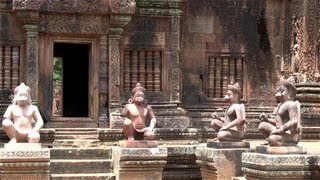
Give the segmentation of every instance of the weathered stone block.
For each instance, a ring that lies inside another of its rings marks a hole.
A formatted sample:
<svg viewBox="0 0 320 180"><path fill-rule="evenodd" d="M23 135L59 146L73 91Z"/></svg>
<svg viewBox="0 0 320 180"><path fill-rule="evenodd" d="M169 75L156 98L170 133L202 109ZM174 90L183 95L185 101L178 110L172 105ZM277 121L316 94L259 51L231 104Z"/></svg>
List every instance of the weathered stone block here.
<svg viewBox="0 0 320 180"><path fill-rule="evenodd" d="M46 148L41 148L41 143L18 143L14 144L5 144L4 148L0 149L0 171L1 171L0 175L1 179L33 179L38 180L49 179L50 155L50 151Z"/></svg>
<svg viewBox="0 0 320 180"><path fill-rule="evenodd" d="M167 150L166 148L129 148L113 147L112 150L114 165L114 172L116 175L116 179L127 180L137 180L158 179L162 179L162 172L165 165L166 164Z"/></svg>
<svg viewBox="0 0 320 180"><path fill-rule="evenodd" d="M318 162L318 158L316 155L300 154L273 154L251 153L242 153L242 169L247 179L319 179L320 175Z"/></svg>
<svg viewBox="0 0 320 180"><path fill-rule="evenodd" d="M202 179L230 179L235 176L242 176L243 174L241 170L241 161L242 153L246 152L250 152L250 148L229 148L219 149L213 148L201 147L196 149L197 162L200 166L202 177Z"/></svg>

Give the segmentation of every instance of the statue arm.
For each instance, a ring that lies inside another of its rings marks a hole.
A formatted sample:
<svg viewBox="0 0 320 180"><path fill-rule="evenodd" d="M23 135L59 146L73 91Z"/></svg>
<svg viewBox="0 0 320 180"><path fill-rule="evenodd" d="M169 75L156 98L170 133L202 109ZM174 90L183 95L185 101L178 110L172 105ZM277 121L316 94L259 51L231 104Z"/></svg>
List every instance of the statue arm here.
<svg viewBox="0 0 320 180"><path fill-rule="evenodd" d="M236 115L236 119L235 119L228 124L224 127L221 128L221 130L229 129L233 127L237 126L244 123L245 121L245 117L244 113L245 113L244 109L241 108L241 104L239 107L238 105L235 109Z"/></svg>
<svg viewBox="0 0 320 180"><path fill-rule="evenodd" d="M128 110L127 105L125 105L120 114L121 117L128 117L129 113L129 108Z"/></svg>
<svg viewBox="0 0 320 180"><path fill-rule="evenodd" d="M7 109L3 116L5 120L6 119L12 120L12 105L10 105Z"/></svg>
<svg viewBox="0 0 320 180"><path fill-rule="evenodd" d="M290 107L289 107L288 111L290 120L287 122L282 126L283 132L288 131L286 130L296 129L298 127L298 123L300 122L298 114L299 114L298 109L298 108L295 104Z"/></svg>
<svg viewBox="0 0 320 180"><path fill-rule="evenodd" d="M44 123L40 113L37 107L34 106L35 110L34 108L34 115L33 117L36 122L35 127L32 129L37 132L43 127Z"/></svg>
<svg viewBox="0 0 320 180"><path fill-rule="evenodd" d="M151 119L149 127L149 131L152 131L156 124L156 118L153 110L151 106L149 105L147 106L148 114L149 118Z"/></svg>

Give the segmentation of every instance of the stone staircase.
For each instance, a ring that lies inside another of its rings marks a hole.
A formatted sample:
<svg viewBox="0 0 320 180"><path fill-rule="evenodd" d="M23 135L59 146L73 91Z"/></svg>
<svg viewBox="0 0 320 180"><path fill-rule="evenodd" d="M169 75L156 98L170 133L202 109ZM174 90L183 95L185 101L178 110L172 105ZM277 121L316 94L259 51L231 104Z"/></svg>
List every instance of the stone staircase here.
<svg viewBox="0 0 320 180"><path fill-rule="evenodd" d="M115 179L115 174L113 173L112 160L112 152L111 148L52 148L50 151L50 175L52 180L76 180L81 179L85 180L89 179L100 180L111 180Z"/></svg>
<svg viewBox="0 0 320 180"><path fill-rule="evenodd" d="M75 148L84 147L96 147L99 143L99 133L97 128L55 128L55 139L53 143L53 147L71 147Z"/></svg>

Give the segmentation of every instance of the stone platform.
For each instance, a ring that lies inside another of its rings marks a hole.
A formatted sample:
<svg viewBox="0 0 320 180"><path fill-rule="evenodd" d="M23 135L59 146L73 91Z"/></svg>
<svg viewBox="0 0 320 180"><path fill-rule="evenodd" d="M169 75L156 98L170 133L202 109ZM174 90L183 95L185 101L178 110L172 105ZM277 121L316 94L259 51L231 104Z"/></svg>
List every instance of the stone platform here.
<svg viewBox="0 0 320 180"><path fill-rule="evenodd" d="M124 140L119 142L120 146L120 147L125 148L157 148L158 146L158 141L141 140L129 140L131 141Z"/></svg>
<svg viewBox="0 0 320 180"><path fill-rule="evenodd" d="M275 147L263 146L256 146L257 153L242 153L242 169L247 179L280 179L278 180L287 179L319 179L320 175L317 155L310 155L306 154L306 151L303 147L295 146Z"/></svg>
<svg viewBox="0 0 320 180"><path fill-rule="evenodd" d="M246 152L250 152L250 144L246 142L211 142L211 146L212 145L220 148L199 147L196 150L197 163L200 167L201 171L202 179L206 180L213 179L230 179L237 176L242 176L243 174L241 170L241 161L242 153Z"/></svg>
<svg viewBox="0 0 320 180"><path fill-rule="evenodd" d="M112 157L114 164L114 172L116 175L116 179L127 180L141 180L158 179L162 179L163 170L167 162L166 160L167 156L167 148L130 148L112 147Z"/></svg>
<svg viewBox="0 0 320 180"><path fill-rule="evenodd" d="M25 179L42 180L49 179L50 155L50 151L46 148L41 148L41 143L16 143L14 144L5 144L4 148L0 148L0 179Z"/></svg>

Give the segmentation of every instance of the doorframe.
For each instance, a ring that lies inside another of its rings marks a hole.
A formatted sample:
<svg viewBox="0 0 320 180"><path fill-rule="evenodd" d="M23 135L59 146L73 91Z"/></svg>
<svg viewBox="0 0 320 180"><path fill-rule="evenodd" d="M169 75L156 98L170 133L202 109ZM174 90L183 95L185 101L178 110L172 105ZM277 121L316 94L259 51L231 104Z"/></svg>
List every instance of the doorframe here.
<svg viewBox="0 0 320 180"><path fill-rule="evenodd" d="M57 36L43 35L40 39L40 47L45 47L40 49L40 56L39 60L40 76L43 80L39 84L39 105L42 105L45 109L41 112L47 112L46 117L51 121L66 121L77 122L76 120L95 123L95 125L98 121L99 95L98 67L99 63L98 55L99 55L98 41L97 38L79 37ZM52 116L53 86L53 63L54 47L54 43L59 43L82 44L89 44L89 66L88 72L89 70L88 78L89 82L88 93L88 117L74 117L76 118L68 117L62 117L57 118ZM46 77L41 77L42 74Z"/></svg>

